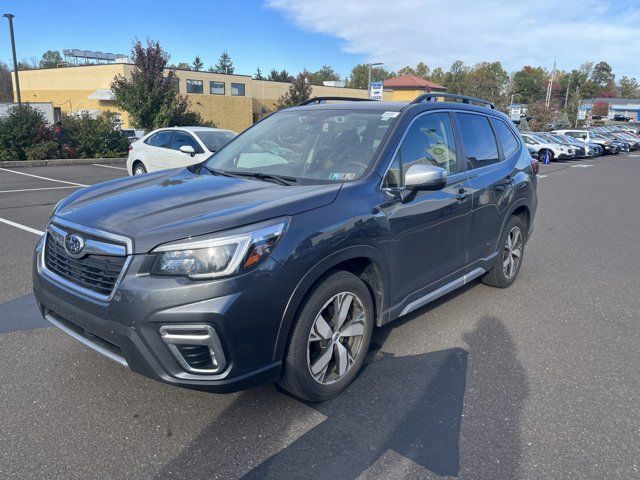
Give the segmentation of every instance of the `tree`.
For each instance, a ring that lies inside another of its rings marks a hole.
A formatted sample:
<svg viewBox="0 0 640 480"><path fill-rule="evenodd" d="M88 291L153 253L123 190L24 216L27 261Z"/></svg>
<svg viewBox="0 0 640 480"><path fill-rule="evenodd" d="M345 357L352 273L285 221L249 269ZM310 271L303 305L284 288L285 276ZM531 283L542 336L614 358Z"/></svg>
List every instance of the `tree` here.
<svg viewBox="0 0 640 480"><path fill-rule="evenodd" d="M140 41L136 41L132 50L134 66L129 79L121 75L116 76L111 85L117 107L129 113L133 126L149 131L161 127L186 125L191 124L195 125L202 124L202 119L198 113L189 111L189 102L186 96L179 94L177 77L174 70L166 68L169 56L161 47L159 43L148 40L146 46L142 45Z"/></svg>
<svg viewBox="0 0 640 480"><path fill-rule="evenodd" d="M270 71L268 78L266 79L272 81L285 82L292 82L294 77L291 75L284 69L279 72L278 72L275 68Z"/></svg>
<svg viewBox="0 0 640 480"><path fill-rule="evenodd" d="M463 62L458 60L451 65L450 69L445 73L444 86L447 87L448 92L456 94L462 94L466 93L466 80L469 72L469 68L465 66Z"/></svg>
<svg viewBox="0 0 640 480"><path fill-rule="evenodd" d="M233 63L226 49L221 55L216 66L214 68L215 73L229 74L234 74L234 68Z"/></svg>
<svg viewBox="0 0 640 480"><path fill-rule="evenodd" d="M608 114L609 108L609 104L605 102L596 102L595 104L594 102L591 112L592 116L599 117L606 117Z"/></svg>
<svg viewBox="0 0 640 480"><path fill-rule="evenodd" d="M280 109L297 105L307 100L311 97L312 89L308 72L305 70L298 74L293 80L287 92L279 98L276 107Z"/></svg>
<svg viewBox="0 0 640 480"><path fill-rule="evenodd" d="M255 73L253 78L256 80L265 80L265 79L261 71L260 67L257 67L256 73Z"/></svg>
<svg viewBox="0 0 640 480"><path fill-rule="evenodd" d="M429 67L425 64L425 63L422 62L418 63L415 70L415 74L419 77L428 80L430 79L431 72Z"/></svg>
<svg viewBox="0 0 640 480"><path fill-rule="evenodd" d="M620 97L627 98L636 98L640 96L640 86L635 78L630 78L624 75L618 82L617 88L617 92Z"/></svg>
<svg viewBox="0 0 640 480"><path fill-rule="evenodd" d="M364 89L368 89L368 76L369 68L368 64L357 64L352 70L347 82L347 87L353 88ZM388 71L382 67L373 67L371 70L371 81L381 81L385 79L391 78L396 76L396 74Z"/></svg>
<svg viewBox="0 0 640 480"><path fill-rule="evenodd" d="M192 68L190 64L186 62L181 62L176 65L172 65L168 68L183 70L191 70Z"/></svg>
<svg viewBox="0 0 640 480"><path fill-rule="evenodd" d="M530 125L533 131L542 131L547 130L549 124L553 122L555 115L553 110L551 107L547 107L545 101L538 101L530 104L528 108L528 114L531 118Z"/></svg>
<svg viewBox="0 0 640 480"><path fill-rule="evenodd" d="M204 66L204 65L199 56L196 56L192 64L193 70L198 71L202 70Z"/></svg>
<svg viewBox="0 0 640 480"><path fill-rule="evenodd" d="M48 50L43 54L42 58L39 63L40 68L55 68L59 64L63 62L60 52L56 50L57 51Z"/></svg>
<svg viewBox="0 0 640 480"><path fill-rule="evenodd" d="M397 71L397 76L412 75L417 76L416 73L415 69L409 66L405 66Z"/></svg>
<svg viewBox="0 0 640 480"><path fill-rule="evenodd" d="M433 82L440 85L443 85L445 80L445 73L441 67L437 67L435 68L434 68L429 79Z"/></svg>
<svg viewBox="0 0 640 480"><path fill-rule="evenodd" d="M323 81L340 81L341 79L339 74L335 72L333 68L327 65L323 65L322 68L315 72L309 74L309 78L312 85L323 85Z"/></svg>
<svg viewBox="0 0 640 480"><path fill-rule="evenodd" d="M546 94L547 83L549 78L549 74L544 68L540 67L525 66L513 75L513 81L512 90L514 102L527 104L542 100Z"/></svg>
<svg viewBox="0 0 640 480"><path fill-rule="evenodd" d="M492 101L498 109L505 110L508 103L506 92L506 86L509 79L509 75L503 68L500 62L482 62L475 65L467 74L465 80L465 93L472 96L486 99Z"/></svg>
<svg viewBox="0 0 640 480"><path fill-rule="evenodd" d="M615 74L613 73L612 68L607 62L601 61L593 67L590 78L602 91L608 86L615 81Z"/></svg>
<svg viewBox="0 0 640 480"><path fill-rule="evenodd" d="M8 67L5 63L0 62L0 102L13 102L13 88L12 83L11 72Z"/></svg>

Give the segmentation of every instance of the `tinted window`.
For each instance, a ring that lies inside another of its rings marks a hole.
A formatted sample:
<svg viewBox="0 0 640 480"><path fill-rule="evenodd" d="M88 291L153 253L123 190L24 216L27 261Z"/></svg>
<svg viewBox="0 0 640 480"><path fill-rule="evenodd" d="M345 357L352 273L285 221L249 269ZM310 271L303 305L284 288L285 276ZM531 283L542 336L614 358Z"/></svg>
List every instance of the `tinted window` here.
<svg viewBox="0 0 640 480"><path fill-rule="evenodd" d="M196 131L195 133L210 151L214 152L218 150L236 136L235 132L223 131L218 132L214 131Z"/></svg>
<svg viewBox="0 0 640 480"><path fill-rule="evenodd" d="M245 85L241 83L231 83L231 95L234 96L245 96Z"/></svg>
<svg viewBox="0 0 640 480"><path fill-rule="evenodd" d="M196 153L200 153L203 151L195 139L189 134L181 131L176 131L171 144L171 148L175 150L179 150L183 146L188 145L193 147Z"/></svg>
<svg viewBox="0 0 640 480"><path fill-rule="evenodd" d="M445 113L435 113L420 116L412 122L395 156L385 179L385 186L389 188L402 186L402 172L406 172L411 166L417 164L434 165L445 169L450 174L458 173L462 170L460 164L457 160L455 142L449 115Z"/></svg>
<svg viewBox="0 0 640 480"><path fill-rule="evenodd" d="M203 92L203 82L199 80L195 80L187 79L186 82L186 89L187 93L202 94Z"/></svg>
<svg viewBox="0 0 640 480"><path fill-rule="evenodd" d="M481 115L467 114L457 114L460 127L460 131L466 154L469 169L473 169L497 163L500 161L495 137L492 130L487 117Z"/></svg>
<svg viewBox="0 0 640 480"><path fill-rule="evenodd" d="M160 131L147 139L146 143L153 146L164 148L171 148L170 144L172 133L172 131Z"/></svg>
<svg viewBox="0 0 640 480"><path fill-rule="evenodd" d="M211 81L210 84L210 94L217 95L224 95L225 93L225 82Z"/></svg>
<svg viewBox="0 0 640 480"><path fill-rule="evenodd" d="M503 153L506 159L517 151L519 146L519 143L516 137L510 128L502 121L497 119L493 119L493 124L498 138L502 146Z"/></svg>

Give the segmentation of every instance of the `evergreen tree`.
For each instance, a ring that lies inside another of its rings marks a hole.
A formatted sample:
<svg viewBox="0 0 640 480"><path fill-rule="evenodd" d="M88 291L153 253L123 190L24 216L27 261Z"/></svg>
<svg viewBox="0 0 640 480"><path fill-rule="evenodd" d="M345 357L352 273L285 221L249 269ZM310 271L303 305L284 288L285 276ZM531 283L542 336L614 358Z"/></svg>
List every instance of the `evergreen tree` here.
<svg viewBox="0 0 640 480"><path fill-rule="evenodd" d="M225 49L222 53L214 70L217 73L230 74L234 74L234 68L233 63L227 51Z"/></svg>
<svg viewBox="0 0 640 480"><path fill-rule="evenodd" d="M256 80L265 80L265 79L261 71L260 67L257 67L257 69L256 73L255 73L253 78Z"/></svg>
<svg viewBox="0 0 640 480"><path fill-rule="evenodd" d="M193 70L198 71L202 70L204 66L204 65L199 56L196 56L192 64Z"/></svg>

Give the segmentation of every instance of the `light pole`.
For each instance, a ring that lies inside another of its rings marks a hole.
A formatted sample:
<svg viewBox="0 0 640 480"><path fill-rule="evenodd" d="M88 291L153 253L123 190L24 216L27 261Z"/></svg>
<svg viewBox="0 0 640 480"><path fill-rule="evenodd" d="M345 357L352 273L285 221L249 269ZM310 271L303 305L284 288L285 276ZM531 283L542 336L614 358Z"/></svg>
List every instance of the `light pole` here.
<svg viewBox="0 0 640 480"><path fill-rule="evenodd" d="M18 67L16 52L13 23L14 14L4 14L3 17L5 17L9 20L10 35L12 47L13 60L14 68L14 72L16 88L18 105L21 106L21 95L19 82Z"/></svg>
<svg viewBox="0 0 640 480"><path fill-rule="evenodd" d="M372 67L377 66L383 65L384 64L379 62L377 63L369 63L368 66L368 92L369 98L371 95L371 79Z"/></svg>

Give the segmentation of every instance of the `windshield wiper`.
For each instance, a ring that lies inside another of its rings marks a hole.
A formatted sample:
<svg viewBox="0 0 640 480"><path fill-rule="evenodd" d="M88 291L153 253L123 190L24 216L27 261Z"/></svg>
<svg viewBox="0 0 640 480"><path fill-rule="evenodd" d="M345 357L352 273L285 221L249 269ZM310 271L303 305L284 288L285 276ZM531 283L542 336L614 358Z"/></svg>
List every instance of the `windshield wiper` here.
<svg viewBox="0 0 640 480"><path fill-rule="evenodd" d="M231 177L235 175L233 175L224 171L211 168L205 165L202 165L204 169L205 169L211 173L211 174L216 175Z"/></svg>
<svg viewBox="0 0 640 480"><path fill-rule="evenodd" d="M262 180L269 181L283 185L289 185L297 182L297 178L289 176L262 173L260 172L247 172L229 171L225 171L222 173L232 176L254 178Z"/></svg>

